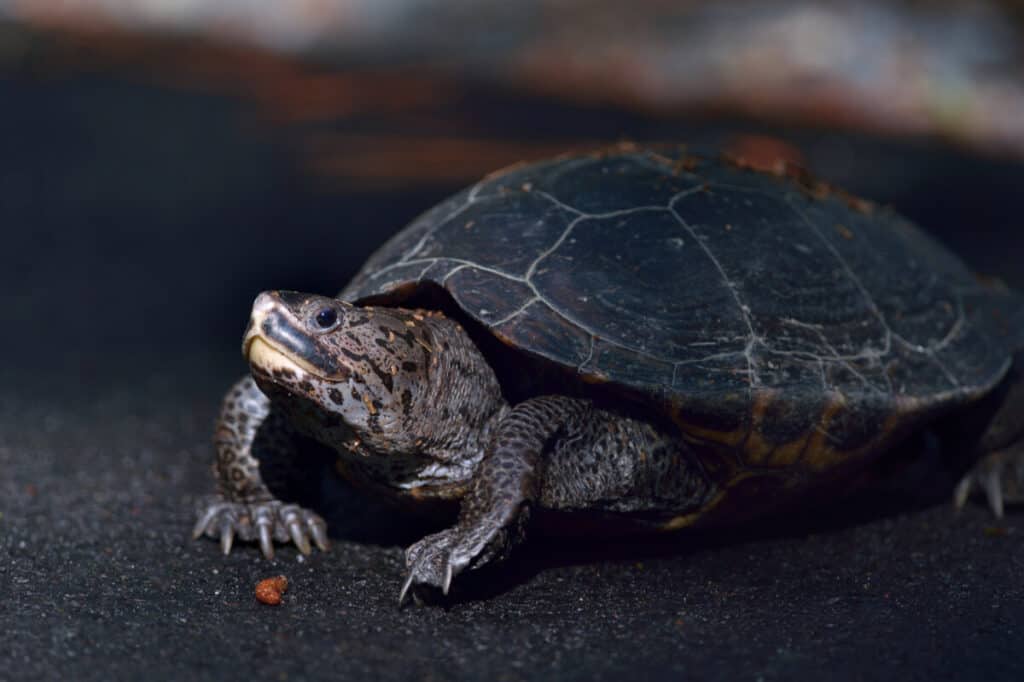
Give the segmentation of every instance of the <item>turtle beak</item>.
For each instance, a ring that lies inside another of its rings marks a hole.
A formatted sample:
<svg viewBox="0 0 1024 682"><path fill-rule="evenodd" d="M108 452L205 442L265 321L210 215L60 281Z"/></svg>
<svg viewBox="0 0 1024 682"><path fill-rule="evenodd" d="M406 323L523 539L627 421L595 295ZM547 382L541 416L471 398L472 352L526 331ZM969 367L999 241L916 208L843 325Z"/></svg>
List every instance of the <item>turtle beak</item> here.
<svg viewBox="0 0 1024 682"><path fill-rule="evenodd" d="M306 329L300 315L309 295L292 292L262 292L255 300L247 329L243 337L242 351L249 364L267 364L273 355L281 357L311 374L327 380L342 380L348 378L349 372L318 339ZM269 364L279 364L275 361Z"/></svg>
<svg viewBox="0 0 1024 682"><path fill-rule="evenodd" d="M253 342L261 336L260 330L267 326L267 320L280 301L274 292L263 292L256 297L249 320L243 336L242 349L243 356L248 360Z"/></svg>
<svg viewBox="0 0 1024 682"><path fill-rule="evenodd" d="M273 292L264 292L259 295L254 302L249 321L243 336L242 348L243 356L251 366L260 368L264 373L271 374L275 371L286 370L293 372L299 371L306 372L308 368L297 362L280 348L281 344L271 341L272 337L279 336L273 332L281 326L280 321L281 315L279 297Z"/></svg>

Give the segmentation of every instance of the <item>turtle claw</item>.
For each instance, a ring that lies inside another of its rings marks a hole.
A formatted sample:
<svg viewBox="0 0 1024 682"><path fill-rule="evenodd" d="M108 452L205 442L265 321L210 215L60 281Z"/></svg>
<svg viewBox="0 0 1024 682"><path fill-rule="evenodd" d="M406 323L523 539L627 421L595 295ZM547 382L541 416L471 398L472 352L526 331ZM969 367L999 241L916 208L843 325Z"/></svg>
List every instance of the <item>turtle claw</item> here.
<svg viewBox="0 0 1024 682"><path fill-rule="evenodd" d="M329 543L326 531L326 524L318 517L312 516L306 519L309 531L313 538L315 545L322 551L327 551L329 548Z"/></svg>
<svg viewBox="0 0 1024 682"><path fill-rule="evenodd" d="M254 511L253 516L258 534L261 552L268 560L274 558L274 553L273 541L275 521L272 510L266 506L261 506Z"/></svg>
<svg viewBox="0 0 1024 682"><path fill-rule="evenodd" d="M954 489L953 500L954 507L958 512L963 509L969 497L971 490L971 485L972 481L969 474L962 478Z"/></svg>
<svg viewBox="0 0 1024 682"><path fill-rule="evenodd" d="M406 597L413 582L414 576L410 571L410 573L404 582L399 594L398 603L398 607L401 608L406 600Z"/></svg>
<svg viewBox="0 0 1024 682"><path fill-rule="evenodd" d="M194 541L202 536L206 530L210 525L211 521L217 516L218 508L215 504L209 504L199 516L192 530L191 536Z"/></svg>
<svg viewBox="0 0 1024 682"><path fill-rule="evenodd" d="M266 523L264 524L258 524L259 534L259 542L261 551L265 558L270 559L274 558L273 540L271 532L271 524Z"/></svg>
<svg viewBox="0 0 1024 682"><path fill-rule="evenodd" d="M961 510L975 489L983 494L992 513L998 520L1004 517L1006 503L1024 503L1024 450L1008 450L990 453L980 460L960 481L954 490L953 499L956 510Z"/></svg>
<svg viewBox="0 0 1024 682"><path fill-rule="evenodd" d="M303 555L310 555L312 550L309 542L305 535L304 531L297 519L297 514L291 513L286 522L292 541Z"/></svg>
<svg viewBox="0 0 1024 682"><path fill-rule="evenodd" d="M220 543L223 555L229 555L232 547L234 536L234 530L232 526L226 523L222 523L220 533Z"/></svg>
<svg viewBox="0 0 1024 682"><path fill-rule="evenodd" d="M453 566L450 560L449 562L446 563L446 568L444 581L442 587L442 593L447 596L449 592L451 583L453 578Z"/></svg>
<svg viewBox="0 0 1024 682"><path fill-rule="evenodd" d="M407 594L416 587L425 586L439 589L445 596L449 593L453 577L468 565L472 555L466 556L465 550L461 550L457 529L450 529L428 536L411 546L406 553L406 564L409 572L399 594L399 605L404 604Z"/></svg>
<svg viewBox="0 0 1024 682"><path fill-rule="evenodd" d="M296 505L286 504L276 500L246 504L226 501L218 497L207 501L201 510L192 532L193 540L205 535L219 541L223 554L230 554L236 537L243 541L258 541L261 552L267 559L274 559L274 542L292 542L302 554L309 555L312 551L310 537L320 550L326 551L328 547L326 524L317 514Z"/></svg>
<svg viewBox="0 0 1024 682"><path fill-rule="evenodd" d="M992 470L982 475L979 482L981 489L983 490L991 510L997 519L1003 518L1004 514L1004 508L1000 476L998 471Z"/></svg>
<svg viewBox="0 0 1024 682"><path fill-rule="evenodd" d="M501 528L494 524L484 524L477 527L455 527L426 537L409 547L406 553L406 563L408 574L399 595L399 605L404 604L407 594L411 593L418 602L416 588L422 586L438 589L445 597L449 594L454 577L468 567L476 568L488 562L497 554L491 545L500 544L506 537Z"/></svg>

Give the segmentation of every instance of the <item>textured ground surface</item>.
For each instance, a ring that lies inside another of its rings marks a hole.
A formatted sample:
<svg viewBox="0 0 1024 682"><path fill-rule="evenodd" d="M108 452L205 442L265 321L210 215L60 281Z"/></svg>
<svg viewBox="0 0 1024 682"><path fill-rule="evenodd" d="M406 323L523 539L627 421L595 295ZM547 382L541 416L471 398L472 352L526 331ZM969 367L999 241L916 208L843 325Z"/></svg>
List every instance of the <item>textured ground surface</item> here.
<svg viewBox="0 0 1024 682"><path fill-rule="evenodd" d="M660 543L534 542L511 569L472 575L446 607L395 609L402 550L392 543L336 539L332 552L301 561L287 548L271 563L244 546L225 560L212 542L188 542L194 498L208 490L209 432L221 391L243 368L236 348L251 296L262 287L337 290L375 243L447 191L443 187L392 195L322 193L309 189L282 140L240 124L242 105L206 95L155 89L104 76L51 76L17 71L0 75L0 330L0 677L7 679L292 679L375 678L602 679L683 676L699 679L1024 679L1024 511L997 527L980 506L952 515L941 488L901 503L853 501L767 529L731 536L682 536ZM973 163L921 146L831 140L821 133L806 137L825 171L878 198L891 201L935 229L974 263L1021 286L1022 242L1006 236L1022 215L1021 169L991 161ZM254 582L279 572L293 581L281 607L266 607L253 600ZM611 138L645 131L639 123L595 114L588 130ZM829 165L830 150L852 148L872 174ZM679 137L711 135L680 126Z"/></svg>

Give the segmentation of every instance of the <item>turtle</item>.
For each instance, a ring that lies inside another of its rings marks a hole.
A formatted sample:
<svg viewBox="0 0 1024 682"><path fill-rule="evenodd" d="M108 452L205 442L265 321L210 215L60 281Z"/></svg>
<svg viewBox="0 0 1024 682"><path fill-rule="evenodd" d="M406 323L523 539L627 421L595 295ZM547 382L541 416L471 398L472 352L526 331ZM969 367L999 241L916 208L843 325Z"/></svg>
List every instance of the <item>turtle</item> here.
<svg viewBox="0 0 1024 682"><path fill-rule="evenodd" d="M255 300L242 346L252 372L232 386L223 402L214 437L216 494L201 504L193 535L219 539L226 554L238 536L273 557L275 542L292 543L302 552L329 548L325 522L316 512L272 494L270 481L303 475L303 442L329 447L342 477L374 494L427 508L458 504L455 523L407 548L399 605L412 590L448 593L453 578L465 570L499 562L525 539L528 526L568 519L593 529L668 530L736 524L860 485L909 435L935 428L956 445L963 476L953 493L957 505L982 491L996 516L1024 496L1024 298L997 281L974 275L960 259L896 211L847 194L790 167L757 168L738 159L671 146L621 145L517 166L496 172L425 212L383 245L336 297L282 290L261 292Z"/></svg>

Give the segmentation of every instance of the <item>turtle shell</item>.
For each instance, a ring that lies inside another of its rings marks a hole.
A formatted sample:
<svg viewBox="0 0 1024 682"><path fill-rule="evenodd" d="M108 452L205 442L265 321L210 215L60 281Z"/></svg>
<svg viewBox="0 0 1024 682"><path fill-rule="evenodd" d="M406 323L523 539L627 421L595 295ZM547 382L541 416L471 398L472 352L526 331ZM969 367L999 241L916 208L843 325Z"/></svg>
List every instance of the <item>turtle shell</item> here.
<svg viewBox="0 0 1024 682"><path fill-rule="evenodd" d="M983 284L959 259L904 218L797 174L763 172L724 158L695 156L685 150L626 147L514 167L487 177L423 214L377 251L340 295L344 300L402 300L402 294L428 282L446 289L463 313L515 349L549 360L589 381L629 390L671 416L690 437L740 447L749 464L786 465L807 456L821 469L856 451L878 450L888 436L941 408L978 398L1002 379L1020 340L1020 299Z"/></svg>

